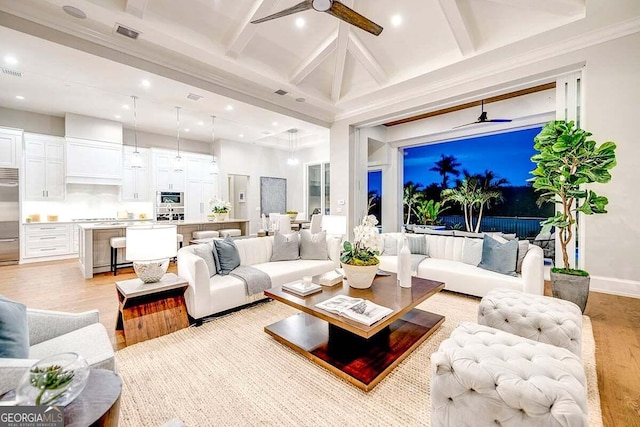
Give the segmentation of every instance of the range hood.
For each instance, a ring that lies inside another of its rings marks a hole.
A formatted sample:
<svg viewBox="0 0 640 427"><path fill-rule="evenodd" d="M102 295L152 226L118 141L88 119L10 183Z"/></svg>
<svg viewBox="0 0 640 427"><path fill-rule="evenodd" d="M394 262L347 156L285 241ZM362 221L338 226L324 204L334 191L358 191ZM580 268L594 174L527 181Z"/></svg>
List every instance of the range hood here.
<svg viewBox="0 0 640 427"><path fill-rule="evenodd" d="M122 125L117 122L68 113L65 118L66 157L65 184L122 185L123 166L122 143Z"/></svg>

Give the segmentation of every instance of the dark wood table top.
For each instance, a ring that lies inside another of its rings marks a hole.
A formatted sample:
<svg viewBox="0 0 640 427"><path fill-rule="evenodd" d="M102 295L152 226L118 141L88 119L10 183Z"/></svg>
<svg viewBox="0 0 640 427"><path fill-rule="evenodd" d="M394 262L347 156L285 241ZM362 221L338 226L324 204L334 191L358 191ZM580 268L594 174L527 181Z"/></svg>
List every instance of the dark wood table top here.
<svg viewBox="0 0 640 427"><path fill-rule="evenodd" d="M358 289L352 288L344 282L333 287L323 287L322 292L303 297L286 291L279 287L275 287L265 291L265 295L299 310L324 320L331 324L365 338L370 338L427 299L444 288L444 283L427 279L412 277L412 288L402 288L397 285L397 279L395 273L388 276L377 276L369 289ZM345 317L315 307L316 304L338 295L343 295L370 300L376 304L392 309L393 313L380 321L369 326L349 319ZM313 281L317 283L320 276L314 276Z"/></svg>

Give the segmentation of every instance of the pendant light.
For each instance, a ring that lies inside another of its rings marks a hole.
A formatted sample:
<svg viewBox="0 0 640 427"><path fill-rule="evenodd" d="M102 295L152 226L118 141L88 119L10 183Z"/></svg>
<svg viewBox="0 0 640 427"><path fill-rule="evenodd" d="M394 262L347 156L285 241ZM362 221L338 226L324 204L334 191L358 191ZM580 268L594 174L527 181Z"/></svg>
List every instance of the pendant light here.
<svg viewBox="0 0 640 427"><path fill-rule="evenodd" d="M180 125L180 107L176 106L177 128L177 154L173 162L173 167L174 171L179 172L184 170L182 158L180 155L180 133L179 129Z"/></svg>
<svg viewBox="0 0 640 427"><path fill-rule="evenodd" d="M214 153L214 135L215 137L214 124L215 117L213 114L211 117L212 128L211 128L212 150L212 160L210 166L210 175L214 175L219 173L219 167L217 163L217 158Z"/></svg>
<svg viewBox="0 0 640 427"><path fill-rule="evenodd" d="M134 143L135 147L130 159L130 168L142 168L143 164L142 157L138 151L137 134L137 108L136 104L137 96L130 96L133 100L134 128Z"/></svg>
<svg viewBox="0 0 640 427"><path fill-rule="evenodd" d="M297 135L298 129L291 129L288 131L289 135L289 157L287 160L287 164L290 166L296 166L299 162L295 155L295 150L297 147ZM295 145L294 142L294 137L295 139Z"/></svg>

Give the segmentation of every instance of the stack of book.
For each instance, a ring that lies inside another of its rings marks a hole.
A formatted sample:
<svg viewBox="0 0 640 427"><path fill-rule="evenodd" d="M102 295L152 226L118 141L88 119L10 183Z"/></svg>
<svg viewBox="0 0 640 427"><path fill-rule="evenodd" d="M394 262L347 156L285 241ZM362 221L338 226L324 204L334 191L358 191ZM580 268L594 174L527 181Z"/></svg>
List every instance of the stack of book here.
<svg viewBox="0 0 640 427"><path fill-rule="evenodd" d="M334 270L323 274L320 276L319 281L320 284L327 287L334 286L343 282L343 275Z"/></svg>
<svg viewBox="0 0 640 427"><path fill-rule="evenodd" d="M322 286L312 283L306 285L301 281L297 282L293 282L282 285L282 289L300 296L307 296L313 294L322 290Z"/></svg>
<svg viewBox="0 0 640 427"><path fill-rule="evenodd" d="M317 304L315 306L324 310L344 316L356 321L370 326L375 323L393 313L392 309L382 306L376 304L371 301L359 298L355 298L343 295L339 295Z"/></svg>

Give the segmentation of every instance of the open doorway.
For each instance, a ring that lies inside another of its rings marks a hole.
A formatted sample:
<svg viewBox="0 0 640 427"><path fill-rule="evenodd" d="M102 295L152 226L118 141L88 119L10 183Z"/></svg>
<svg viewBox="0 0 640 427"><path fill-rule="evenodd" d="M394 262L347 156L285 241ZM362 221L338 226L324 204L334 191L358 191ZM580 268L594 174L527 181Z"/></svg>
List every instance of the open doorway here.
<svg viewBox="0 0 640 427"><path fill-rule="evenodd" d="M231 205L230 217L238 219L249 218L247 203L249 188L249 176L245 175L228 174L228 186L229 202Z"/></svg>

